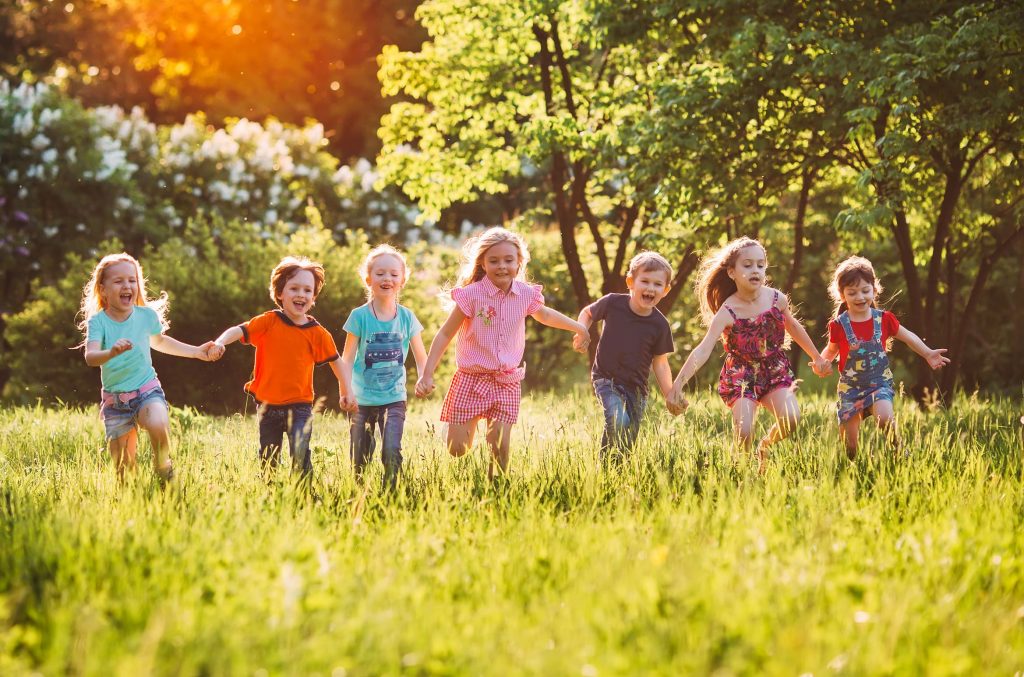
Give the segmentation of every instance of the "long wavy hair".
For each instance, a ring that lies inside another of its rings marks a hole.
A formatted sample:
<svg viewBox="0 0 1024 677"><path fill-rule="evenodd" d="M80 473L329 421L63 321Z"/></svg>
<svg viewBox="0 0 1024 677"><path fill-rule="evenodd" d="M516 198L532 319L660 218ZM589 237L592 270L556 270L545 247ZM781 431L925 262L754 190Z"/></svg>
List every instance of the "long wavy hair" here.
<svg viewBox="0 0 1024 677"><path fill-rule="evenodd" d="M526 282L526 270L530 257L528 245L521 235L502 227L493 227L478 235L470 238L462 246L462 263L455 284L451 287L444 288L439 295L443 305L449 309L455 305L451 297L451 289L459 287L464 287L485 278L483 263L487 251L494 246L506 242L511 243L516 247L519 257L519 265L514 278Z"/></svg>
<svg viewBox="0 0 1024 677"><path fill-rule="evenodd" d="M747 247L756 246L764 248L762 244L757 240L745 236L733 240L719 248L708 252L702 260L698 272L696 287L703 323L708 326L726 299L737 291L736 283L728 274L729 269L734 267L741 251Z"/></svg>
<svg viewBox="0 0 1024 677"><path fill-rule="evenodd" d="M842 290L847 287L854 286L860 283L866 283L873 286L875 292L872 306L877 308L877 301L882 293L883 288L874 270L872 263L866 258L859 256L851 256L838 264L829 287L829 294L834 303L832 318L834 320L847 310L847 305L843 299Z"/></svg>
<svg viewBox="0 0 1024 677"><path fill-rule="evenodd" d="M156 299L147 298L146 281L141 264L133 256L123 253L106 255L100 260L93 270L89 280L83 288L81 303L78 315L80 319L77 326L85 337L88 332L88 322L96 315L107 308L101 289L109 268L120 263L129 263L134 267L138 286L134 304L138 306L147 306L156 312L162 326L165 330L170 326L166 318L168 303L168 297L165 291Z"/></svg>

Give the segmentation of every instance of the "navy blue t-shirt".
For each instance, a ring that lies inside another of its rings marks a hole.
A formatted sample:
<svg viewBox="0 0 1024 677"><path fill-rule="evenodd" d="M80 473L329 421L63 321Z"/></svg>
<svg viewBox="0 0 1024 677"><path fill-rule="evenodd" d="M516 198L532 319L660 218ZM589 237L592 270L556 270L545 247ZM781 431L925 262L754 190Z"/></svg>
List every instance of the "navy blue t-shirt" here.
<svg viewBox="0 0 1024 677"><path fill-rule="evenodd" d="M654 356L675 352L670 325L662 313L656 308L647 316L637 315L629 306L629 294L618 293L604 296L591 306L591 316L594 321L604 321L603 330L598 342L595 361L592 368L592 378L611 378L632 390L646 394L648 390L648 380Z"/></svg>

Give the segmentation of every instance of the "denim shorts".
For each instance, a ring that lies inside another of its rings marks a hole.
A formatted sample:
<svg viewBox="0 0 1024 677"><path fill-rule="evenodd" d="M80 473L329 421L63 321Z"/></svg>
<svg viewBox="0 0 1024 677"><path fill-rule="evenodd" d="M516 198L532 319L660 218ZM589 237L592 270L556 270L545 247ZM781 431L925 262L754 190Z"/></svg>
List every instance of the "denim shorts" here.
<svg viewBox="0 0 1024 677"><path fill-rule="evenodd" d="M161 387L156 387L126 402L121 401L115 397L111 403L106 405L101 404L100 416L104 423L107 440L117 439L127 434L136 428L138 424L138 415L144 405L154 400L162 402L165 409L167 409L167 404L164 392Z"/></svg>

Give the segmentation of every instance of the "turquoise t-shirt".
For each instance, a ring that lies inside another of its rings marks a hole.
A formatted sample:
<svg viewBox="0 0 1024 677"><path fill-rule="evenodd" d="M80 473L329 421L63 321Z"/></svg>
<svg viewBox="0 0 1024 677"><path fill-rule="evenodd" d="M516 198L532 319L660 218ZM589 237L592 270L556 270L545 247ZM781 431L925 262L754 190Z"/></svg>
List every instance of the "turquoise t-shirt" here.
<svg viewBox="0 0 1024 677"><path fill-rule="evenodd" d="M109 349L118 339L127 338L132 342L133 348L111 359L101 366L101 380L103 389L109 392L127 392L136 390L157 376L152 363L150 347L150 336L162 333L163 329L156 311L146 306L136 306L130 316L122 322L118 322L109 317L104 310L93 316L88 322L87 343L98 341L102 350Z"/></svg>
<svg viewBox="0 0 1024 677"><path fill-rule="evenodd" d="M410 309L399 305L397 315L390 321L379 321L367 303L352 311L344 326L345 331L358 338L358 349L353 371L353 388L358 404L366 406L377 406L407 400L405 362L412 338L423 331L423 327Z"/></svg>

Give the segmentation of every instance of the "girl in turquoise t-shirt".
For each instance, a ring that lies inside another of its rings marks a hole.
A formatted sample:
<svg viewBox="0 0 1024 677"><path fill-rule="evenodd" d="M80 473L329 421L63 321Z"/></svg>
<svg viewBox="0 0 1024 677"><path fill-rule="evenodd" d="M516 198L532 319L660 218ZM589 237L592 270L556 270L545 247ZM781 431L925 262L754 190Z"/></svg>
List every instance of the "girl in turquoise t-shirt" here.
<svg viewBox="0 0 1024 677"><path fill-rule="evenodd" d="M360 275L367 289L367 303L353 310L343 328L347 333L342 358L342 373L347 394L341 405L351 412L351 454L356 476L361 476L366 465L372 458L374 447L374 427L381 432L385 489L394 489L402 462L401 445L406 413L406 375L405 362L411 345L418 372L422 371L426 356L421 334L423 328L413 312L398 303L398 294L408 278L408 269L404 256L390 245L379 245L370 251L360 268Z"/></svg>
<svg viewBox="0 0 1024 677"><path fill-rule="evenodd" d="M168 407L151 359L151 347L168 354L211 361L216 358L210 353L211 341L199 347L183 343L166 335L166 294L155 300L148 300L141 264L129 254L107 255L99 262L84 289L80 313L83 318L79 327L86 336L84 343L86 364L101 367L101 417L104 423L108 447L119 477L123 479L125 470L135 469L137 446L137 426L141 425L148 433L153 449L154 468L163 483L172 480L173 472L170 450Z"/></svg>

